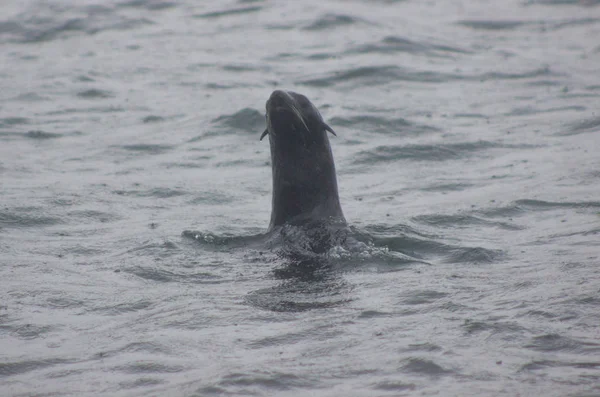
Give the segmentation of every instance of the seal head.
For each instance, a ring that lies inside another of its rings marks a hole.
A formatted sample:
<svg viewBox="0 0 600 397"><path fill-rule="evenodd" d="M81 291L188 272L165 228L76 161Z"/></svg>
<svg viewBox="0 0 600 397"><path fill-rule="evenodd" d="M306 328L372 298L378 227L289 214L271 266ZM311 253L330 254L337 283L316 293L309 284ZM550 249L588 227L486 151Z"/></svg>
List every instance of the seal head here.
<svg viewBox="0 0 600 397"><path fill-rule="evenodd" d="M327 132L335 133L324 121L316 107L303 95L289 91L275 90L266 103L266 116L267 128L261 136L261 140L268 134L270 144L273 184L272 211L269 230L285 224L300 225L316 222L346 223L339 200L335 166Z"/></svg>

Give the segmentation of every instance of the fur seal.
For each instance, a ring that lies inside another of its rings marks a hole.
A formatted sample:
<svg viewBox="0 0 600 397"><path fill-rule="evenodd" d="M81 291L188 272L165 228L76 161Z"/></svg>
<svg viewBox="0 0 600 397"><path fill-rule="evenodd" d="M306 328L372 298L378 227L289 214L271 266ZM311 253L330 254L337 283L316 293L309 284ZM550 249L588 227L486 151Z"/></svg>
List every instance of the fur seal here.
<svg viewBox="0 0 600 397"><path fill-rule="evenodd" d="M260 140L269 135L272 170L273 189L272 194L272 210L269 231L286 224L299 226L317 224L327 224L346 225L339 199L335 166L327 132L336 135L332 128L327 125L317 109L306 96L290 91L275 90L266 103L266 129L261 136Z"/></svg>

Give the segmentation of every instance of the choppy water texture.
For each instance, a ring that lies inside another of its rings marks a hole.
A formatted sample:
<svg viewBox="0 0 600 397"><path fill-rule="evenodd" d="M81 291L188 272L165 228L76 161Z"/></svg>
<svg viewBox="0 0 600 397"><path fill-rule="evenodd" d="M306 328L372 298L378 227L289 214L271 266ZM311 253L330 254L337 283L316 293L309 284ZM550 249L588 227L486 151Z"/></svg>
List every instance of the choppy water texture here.
<svg viewBox="0 0 600 397"><path fill-rule="evenodd" d="M423 395L600 396L600 11L600 2L591 0L423 1L238 1L3 1L0 23L0 283L0 395L5 396L404 396ZM360 251L332 248L324 267L296 268L264 244L269 219L271 176L268 142L257 140L264 127L264 103L275 87L307 94L339 136L332 138L344 214L365 246Z"/></svg>

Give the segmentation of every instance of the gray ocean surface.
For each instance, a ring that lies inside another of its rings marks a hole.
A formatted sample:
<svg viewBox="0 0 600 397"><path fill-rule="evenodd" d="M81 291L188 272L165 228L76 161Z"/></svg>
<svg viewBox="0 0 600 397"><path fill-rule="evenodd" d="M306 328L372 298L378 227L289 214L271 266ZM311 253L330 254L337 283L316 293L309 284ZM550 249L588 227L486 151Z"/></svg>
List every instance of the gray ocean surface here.
<svg viewBox="0 0 600 397"><path fill-rule="evenodd" d="M600 0L299 1L3 0L0 25L0 397L12 396L600 396ZM325 269L295 269L263 243L271 210L271 173L268 141L258 139L265 127L264 105L273 89L296 90L311 99L338 135L331 138L343 212L365 247L357 253L338 246L328 252Z"/></svg>

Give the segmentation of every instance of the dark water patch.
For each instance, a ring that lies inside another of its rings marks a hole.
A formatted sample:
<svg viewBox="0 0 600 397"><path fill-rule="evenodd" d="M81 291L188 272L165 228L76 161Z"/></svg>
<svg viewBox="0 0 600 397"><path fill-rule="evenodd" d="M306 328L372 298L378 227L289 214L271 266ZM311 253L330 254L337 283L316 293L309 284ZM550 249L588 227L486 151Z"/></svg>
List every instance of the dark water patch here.
<svg viewBox="0 0 600 397"><path fill-rule="evenodd" d="M125 373L133 374L148 373L176 373L184 371L186 367L179 365L166 365L154 362L137 362L123 366L113 367L112 370L119 371Z"/></svg>
<svg viewBox="0 0 600 397"><path fill-rule="evenodd" d="M532 338L530 342L526 345L524 347L532 350L546 352L566 351L583 354L600 354L600 344L598 343L589 342L563 336L556 334L546 334Z"/></svg>
<svg viewBox="0 0 600 397"><path fill-rule="evenodd" d="M516 333L524 333L527 331L525 328L514 322L501 322L489 320L487 321L480 321L467 319L462 325L462 327L468 335L484 332L489 332L492 334L510 334L510 338L514 338Z"/></svg>
<svg viewBox="0 0 600 397"><path fill-rule="evenodd" d="M239 160L233 160L218 162L213 165L218 168L233 167L238 168L238 169L243 167L241 166L248 167L252 167L255 163L255 161L251 159L247 159L243 160L241 159L237 159ZM261 162L261 166L263 164L262 160Z"/></svg>
<svg viewBox="0 0 600 397"><path fill-rule="evenodd" d="M147 190L117 190L112 192L118 195L132 197L140 197L163 198L169 198L181 196L188 194L187 192L180 190L176 189L162 188L155 188Z"/></svg>
<svg viewBox="0 0 600 397"><path fill-rule="evenodd" d="M226 130L239 130L251 133L256 133L258 137L265 128L266 124L264 115L254 109L249 108L245 108L231 115L226 115L220 116L213 120L212 122L218 126Z"/></svg>
<svg viewBox="0 0 600 397"><path fill-rule="evenodd" d="M186 162L170 162L166 163L163 163L160 165L167 169L177 168L186 169L193 169L206 168L206 163L202 162L203 163L197 162L198 163Z"/></svg>
<svg viewBox="0 0 600 397"><path fill-rule="evenodd" d="M366 310L362 312L357 316L357 319L370 319L374 318L391 317L393 316L393 314L389 312L383 312L375 310Z"/></svg>
<svg viewBox="0 0 600 397"><path fill-rule="evenodd" d="M526 82L525 85L533 87L555 87L562 86L564 85L564 81L558 80L535 80L537 81Z"/></svg>
<svg viewBox="0 0 600 397"><path fill-rule="evenodd" d="M517 225L505 222L500 222L488 220L472 215L463 214L453 215L432 214L434 215L420 215L411 219L416 222L437 227L453 228L470 228L473 226L484 226L498 228L506 230L523 230L522 226Z"/></svg>
<svg viewBox="0 0 600 397"><path fill-rule="evenodd" d="M271 288L262 289L249 293L244 299L246 303L254 307L275 312L301 312L320 309L337 307L348 303L352 301L350 297L343 294L339 285L337 286L327 283L311 283L299 281L295 282L286 282Z"/></svg>
<svg viewBox="0 0 600 397"><path fill-rule="evenodd" d="M555 5L562 6L560 5L584 6L590 7L595 6L600 4L600 0L528 0L524 3L527 5L533 5L537 4L555 6Z"/></svg>
<svg viewBox="0 0 600 397"><path fill-rule="evenodd" d="M580 209L593 209L600 208L600 201L576 202L554 202L538 200L530 199L523 199L515 201L516 205L528 210L545 210L561 208Z"/></svg>
<svg viewBox="0 0 600 397"><path fill-rule="evenodd" d="M245 7L234 8L226 10L211 12L201 14L193 15L194 18L205 18L209 19L216 18L231 16L248 14L262 10L263 7L259 6L251 6Z"/></svg>
<svg viewBox="0 0 600 397"><path fill-rule="evenodd" d="M164 384L168 383L166 380L162 379L150 378L146 377L142 377L133 381L119 382L119 387L126 389L133 389L137 388L155 386Z"/></svg>
<svg viewBox="0 0 600 397"><path fill-rule="evenodd" d="M430 360L422 358L413 357L408 359L404 360L404 364L401 369L404 372L412 373L416 374L436 377L445 375L449 375L455 372L450 370L445 369L441 366Z"/></svg>
<svg viewBox="0 0 600 397"><path fill-rule="evenodd" d="M23 361L13 362L0 362L0 377L4 377L8 376L17 375L61 364L66 364L73 363L74 361L65 359L61 359L55 358L56 359L38 360Z"/></svg>
<svg viewBox="0 0 600 397"><path fill-rule="evenodd" d="M256 388L274 391L287 391L299 388L309 388L312 390L320 384L319 378L308 378L289 373L284 373L276 371L253 371L248 373L231 373L223 376L220 380L216 382L215 387L222 388L230 391L229 394L244 395L257 395ZM238 389L240 391L232 394L231 387Z"/></svg>
<svg viewBox="0 0 600 397"><path fill-rule="evenodd" d="M575 135L583 133L596 133L600 132L600 117L593 118L577 122L567 127L566 131L565 131L559 135L567 135L565 136Z"/></svg>
<svg viewBox="0 0 600 397"><path fill-rule="evenodd" d="M81 91L77 93L77 96L81 98L88 99L94 99L111 98L115 96L114 94L109 91L105 90L97 89L86 89L88 90Z"/></svg>
<svg viewBox="0 0 600 397"><path fill-rule="evenodd" d="M452 249L451 253L445 257L445 262L449 263L474 264L490 264L499 261L505 257L505 252L501 250L495 249L494 250L481 247L461 247Z"/></svg>
<svg viewBox="0 0 600 397"><path fill-rule="evenodd" d="M379 116L373 116L363 115L365 116L343 117L333 117L330 121L330 125L345 127L372 133L391 134L397 134L401 135L410 134L418 135L424 133L440 131L439 129L432 126L414 123L402 118L391 119Z"/></svg>
<svg viewBox="0 0 600 397"><path fill-rule="evenodd" d="M262 69L256 66L257 65L247 64L226 64L221 67L222 71L235 72L258 71Z"/></svg>
<svg viewBox="0 0 600 397"><path fill-rule="evenodd" d="M46 334L54 330L55 327L47 326L41 326L33 324L26 324L21 326L17 327L12 330L11 335L16 338L24 340L32 340L37 338L42 337Z"/></svg>
<svg viewBox="0 0 600 397"><path fill-rule="evenodd" d="M68 216L81 219L87 223L91 221L96 222L104 223L113 222L121 219L121 217L116 214L93 210L78 210L67 213Z"/></svg>
<svg viewBox="0 0 600 397"><path fill-rule="evenodd" d="M30 92L28 93L20 94L10 99L14 101L27 102L37 102L46 101L50 100L50 97L40 95L34 92Z"/></svg>
<svg viewBox="0 0 600 397"><path fill-rule="evenodd" d="M543 319L548 320L552 320L560 317L558 316L560 315L543 310L530 310L525 313L521 315L518 316L521 317L530 317Z"/></svg>
<svg viewBox="0 0 600 397"><path fill-rule="evenodd" d="M558 74L551 71L549 67L542 67L544 68L534 69L534 70L517 73L492 72L486 73L473 79L483 81L492 80L515 80L551 76L557 76Z"/></svg>
<svg viewBox="0 0 600 397"><path fill-rule="evenodd" d="M530 24L532 22L522 21L500 20L493 21L491 20L465 20L461 21L458 21L457 24L463 26L473 29L478 30L514 30L523 26Z"/></svg>
<svg viewBox="0 0 600 397"><path fill-rule="evenodd" d="M47 132L40 130L31 130L24 134L25 137L37 140L43 140L59 138L63 136L62 134Z"/></svg>
<svg viewBox="0 0 600 397"><path fill-rule="evenodd" d="M571 19L562 21L554 21L541 24L541 29L549 31L555 31L567 27L578 26L582 26L599 23L600 22L600 18L579 18L575 19Z"/></svg>
<svg viewBox="0 0 600 397"><path fill-rule="evenodd" d="M395 66L372 66L368 67L359 67L347 70L338 71L330 73L322 77L297 82L303 85L315 87L328 87L343 83L354 83L359 82L363 85L377 85L390 83L396 81L408 81L430 83L438 83L461 79L463 78L458 75L440 73L436 72L417 70L412 70Z"/></svg>
<svg viewBox="0 0 600 397"><path fill-rule="evenodd" d="M162 10L176 7L177 3L173 2L157 0L132 0L124 2L117 4L117 7L134 8L141 8L153 11L158 11Z"/></svg>
<svg viewBox="0 0 600 397"><path fill-rule="evenodd" d="M88 83L89 82L93 82L97 81L93 78L89 76L85 75L79 75L75 80L75 81L80 82Z"/></svg>
<svg viewBox="0 0 600 397"><path fill-rule="evenodd" d="M156 267L149 267L137 266L125 269L124 270L125 272L147 280L164 283L171 283L171 282L187 284L217 284L225 282L222 277L209 273L204 272L188 273L170 271Z"/></svg>
<svg viewBox="0 0 600 397"><path fill-rule="evenodd" d="M129 145L115 146L128 151L134 152L153 155L166 153L175 147L171 145L157 144L133 144Z"/></svg>
<svg viewBox="0 0 600 397"><path fill-rule="evenodd" d="M411 305L419 305L432 303L440 299L444 298L448 296L448 294L442 292L430 290L426 290L422 291L412 291L406 294L402 299L402 304Z"/></svg>
<svg viewBox="0 0 600 397"><path fill-rule="evenodd" d="M145 117L142 119L142 122L147 124L150 123L156 123L161 122L165 120L164 117L154 115L150 115Z"/></svg>
<svg viewBox="0 0 600 397"><path fill-rule="evenodd" d="M416 384L406 383L399 381L385 380L387 381L383 381L376 383L370 385L373 389L393 392L412 391L416 390Z"/></svg>
<svg viewBox="0 0 600 397"><path fill-rule="evenodd" d="M371 388L377 390L381 390L391 392L397 392L412 391L416 390L417 386L413 383L404 383L400 381L394 380L386 380L379 382L371 384Z"/></svg>
<svg viewBox="0 0 600 397"><path fill-rule="evenodd" d="M525 145L521 146L509 145L487 141L478 141L476 142L453 143L434 145L409 145L379 146L369 151L363 151L358 153L355 163L360 164L374 164L386 162L391 162L403 160L426 161L445 161L464 158L474 153L496 148L525 148L533 145Z"/></svg>
<svg viewBox="0 0 600 397"><path fill-rule="evenodd" d="M309 25L303 28L303 30L312 31L319 31L331 29L334 29L338 27L346 27L351 25L355 25L359 23L364 23L364 21L358 18L349 15L339 14L334 14L330 13L320 17L315 21Z"/></svg>
<svg viewBox="0 0 600 397"><path fill-rule="evenodd" d="M17 213L17 209L9 210L0 210L0 227L7 228L18 228L25 227L30 228L50 226L63 223L63 220L59 218L35 214L35 212L45 212L41 209L36 208L28 212L32 213L25 214Z"/></svg>
<svg viewBox="0 0 600 397"><path fill-rule="evenodd" d="M527 213L526 209L516 203L512 203L505 206L489 208L485 208L479 209L474 211L475 214L478 214L484 217L495 218L508 218L523 215Z"/></svg>
<svg viewBox="0 0 600 397"><path fill-rule="evenodd" d="M147 111L147 109L143 108L134 109L117 106L111 106L100 107L84 108L68 108L55 111L46 112L45 114L50 116L59 115L65 115L77 113L85 114L90 113L109 113L124 112L128 111L137 110Z"/></svg>
<svg viewBox="0 0 600 397"><path fill-rule="evenodd" d="M437 192L441 192L462 191L471 188L476 185L469 183L444 183L440 184L434 184L429 186L421 187L421 190L426 191Z"/></svg>
<svg viewBox="0 0 600 397"><path fill-rule="evenodd" d="M86 311L91 312L98 312L102 314L113 316L118 315L125 313L129 313L147 309L152 307L157 303L145 300L138 300L140 301L133 302L121 303L116 305L92 308Z"/></svg>
<svg viewBox="0 0 600 397"><path fill-rule="evenodd" d="M278 312L299 312L341 306L353 300L351 296L352 286L337 272L329 261L323 256L314 255L312 259L305 259L301 262L287 261L284 265L274 269L273 274L279 283L275 286L254 291L246 295L245 301L252 306L266 310ZM327 338L334 336L330 334Z"/></svg>
<svg viewBox="0 0 600 397"><path fill-rule="evenodd" d="M346 53L353 54L392 54L400 52L404 52L412 54L424 54L430 56L440 56L446 53L455 53L466 54L471 52L460 48L452 46L436 44L425 42L418 42L399 36L387 36L380 41L375 43L361 45L347 50Z"/></svg>
<svg viewBox="0 0 600 397"><path fill-rule="evenodd" d="M435 344L431 343L419 343L417 344L411 344L400 350L403 352L439 352L443 350L441 347Z"/></svg>
<svg viewBox="0 0 600 397"><path fill-rule="evenodd" d="M191 205L220 205L234 202L234 198L231 196L223 193L212 191L205 191L198 194L196 194L194 198L188 202Z"/></svg>
<svg viewBox="0 0 600 397"><path fill-rule="evenodd" d="M573 111L582 112L587 110L587 108L583 106L567 106L554 108L544 109L535 108L530 106L526 106L524 107L518 107L511 110L511 111L504 114L506 116L519 116L539 114L548 113L554 113L568 111Z"/></svg>
<svg viewBox="0 0 600 397"><path fill-rule="evenodd" d="M10 117L6 118L0 118L0 128L12 127L18 125L30 124L30 119L22 117Z"/></svg>
<svg viewBox="0 0 600 397"><path fill-rule="evenodd" d="M78 308L83 306L84 302L81 300L66 296L58 296L52 297L47 299L42 305L44 307L56 309Z"/></svg>
<svg viewBox="0 0 600 397"><path fill-rule="evenodd" d="M453 115L454 118L458 118L477 119L485 119L489 118L486 115L477 113L457 113Z"/></svg>
<svg viewBox="0 0 600 397"><path fill-rule="evenodd" d="M127 345L122 348L117 350L119 352L141 352L157 354L164 354L169 351L166 347L156 343L152 342L135 342Z"/></svg>
<svg viewBox="0 0 600 397"><path fill-rule="evenodd" d="M0 24L0 36L6 35L11 38L8 40L24 43L39 43L82 33L91 35L110 30L128 30L152 24L150 20L143 18L129 18L117 15L113 12L98 12L98 8L81 9L77 10L84 14L79 17L69 17L59 12L53 11L51 17L32 17L28 15L22 15L18 21L4 22L4 30Z"/></svg>

